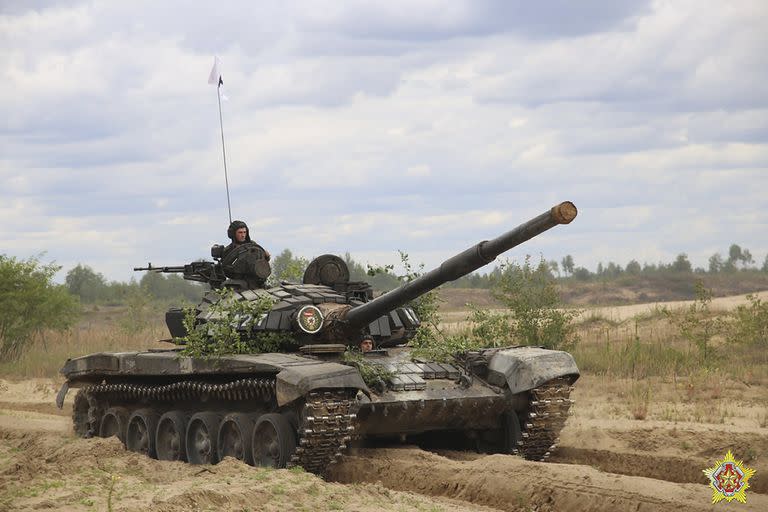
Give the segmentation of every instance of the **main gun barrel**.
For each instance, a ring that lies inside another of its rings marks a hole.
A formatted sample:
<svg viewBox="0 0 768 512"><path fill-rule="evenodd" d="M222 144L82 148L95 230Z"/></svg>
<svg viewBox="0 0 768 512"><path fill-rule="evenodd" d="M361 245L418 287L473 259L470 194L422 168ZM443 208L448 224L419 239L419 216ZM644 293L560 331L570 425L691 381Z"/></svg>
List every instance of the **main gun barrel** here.
<svg viewBox="0 0 768 512"><path fill-rule="evenodd" d="M568 224L577 216L577 209L572 202L564 202L492 240L483 241L448 259L437 268L415 279L360 306L350 309L346 315L346 321L350 327L360 328L386 313L430 291L447 282L455 280L474 271L491 262L502 253L546 231L559 224Z"/></svg>

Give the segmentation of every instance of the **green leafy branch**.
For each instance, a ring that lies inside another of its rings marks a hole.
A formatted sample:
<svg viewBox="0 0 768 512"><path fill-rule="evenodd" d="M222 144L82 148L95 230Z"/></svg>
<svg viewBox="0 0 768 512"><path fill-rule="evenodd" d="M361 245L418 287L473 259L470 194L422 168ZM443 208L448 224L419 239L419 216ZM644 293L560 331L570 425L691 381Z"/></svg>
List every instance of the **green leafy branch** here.
<svg viewBox="0 0 768 512"><path fill-rule="evenodd" d="M185 309L184 326L188 334L183 338L176 339L177 343L186 345L181 354L194 357L216 357L227 354L240 354L274 352L279 351L284 345L294 343L293 337L288 334L280 332L255 332L254 329L274 305L274 298L265 294L252 301L236 296L232 290L224 289L213 291L217 296L210 308L207 321L198 321L197 312L194 308Z"/></svg>
<svg viewBox="0 0 768 512"><path fill-rule="evenodd" d="M394 374L382 365L374 363L365 358L361 352L354 350L346 350L342 357L343 362L357 369L366 385L370 387L376 387L386 383Z"/></svg>

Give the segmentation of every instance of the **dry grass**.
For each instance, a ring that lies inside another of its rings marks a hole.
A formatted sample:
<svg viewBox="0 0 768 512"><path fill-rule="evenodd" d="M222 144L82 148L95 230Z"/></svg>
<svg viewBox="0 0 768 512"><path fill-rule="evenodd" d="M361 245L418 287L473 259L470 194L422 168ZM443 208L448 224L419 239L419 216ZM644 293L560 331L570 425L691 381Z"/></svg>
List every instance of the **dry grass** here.
<svg viewBox="0 0 768 512"><path fill-rule="evenodd" d="M715 355L704 365L697 348L680 339L674 327L660 309L647 309L630 318L619 321L614 317L606 318L600 311L585 312L576 323L581 342L571 351L584 374L639 380L659 376L675 384L681 401L691 401L695 399L719 399L723 391L717 388L718 379L702 373L702 367L721 372L723 378L731 378L749 385L768 383L768 353L745 346L721 343L713 346ZM79 324L67 333L51 333L34 343L17 362L0 363L0 376L15 378L55 377L66 359L100 351L124 351L169 346L156 340L168 337L161 312L138 325L132 324L127 309L104 308L87 312ZM447 332L465 331L472 326L465 320L467 311L452 313L442 327Z"/></svg>
<svg viewBox="0 0 768 512"><path fill-rule="evenodd" d="M629 411L633 419L640 420L644 420L648 416L651 399L651 388L649 384L645 382L632 382L629 390L627 394L627 403Z"/></svg>
<svg viewBox="0 0 768 512"><path fill-rule="evenodd" d="M664 317L650 315L642 318L628 320L612 326L605 324L595 326L590 322L579 328L581 342L572 352L580 368L587 373L642 379L651 376L660 376L672 378L694 376L704 368L720 371L727 375L750 384L760 384L768 381L768 354L749 345L728 344L716 339L711 348L712 354L704 361L697 347L681 338L676 328Z"/></svg>
<svg viewBox="0 0 768 512"><path fill-rule="evenodd" d="M587 404L601 403L598 409L589 409L584 413L588 417L630 418L635 420L707 423L715 424L742 423L765 428L768 424L768 410L762 405L768 397L768 353L755 347L729 343L720 338L713 341L710 355L705 361L696 345L684 339L662 307L631 307L625 308L634 313L630 317L625 310L587 310L574 322L581 341L571 350L586 382L601 381L595 395L587 398ZM472 326L466 321L459 321L458 312L452 312L449 323L442 324L447 332L456 333L469 330ZM717 315L728 311L724 308L713 313Z"/></svg>
<svg viewBox="0 0 768 512"><path fill-rule="evenodd" d="M158 339L167 338L168 334L164 324L159 317L152 318L138 324L131 325L127 320L127 312L123 310L110 310L106 311L88 312L77 326L70 330L62 333L48 333L33 342L17 361L0 363L0 377L15 379L57 377L59 370L67 359L97 352L143 350L150 348L168 347L167 343L157 342Z"/></svg>

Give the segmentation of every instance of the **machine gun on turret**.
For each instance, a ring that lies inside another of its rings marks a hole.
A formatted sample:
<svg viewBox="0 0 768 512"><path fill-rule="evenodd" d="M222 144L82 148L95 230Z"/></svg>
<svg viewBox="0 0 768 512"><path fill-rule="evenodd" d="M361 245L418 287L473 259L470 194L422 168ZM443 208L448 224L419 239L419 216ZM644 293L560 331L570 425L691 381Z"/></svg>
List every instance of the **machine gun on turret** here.
<svg viewBox="0 0 768 512"><path fill-rule="evenodd" d="M266 258L264 249L259 245L253 242L249 242L227 248L221 245L214 245L211 249L211 255L215 261L197 261L177 266L153 266L150 262L147 267L135 267L133 271L149 271L159 273L181 273L184 279L208 284L215 289L225 287L240 290L263 288L267 278L272 271Z"/></svg>
<svg viewBox="0 0 768 512"><path fill-rule="evenodd" d="M203 261L196 261L184 265L176 266L154 266L150 263L145 267L135 267L133 271L149 271L157 273L182 273L184 279L208 284L213 288L220 288L226 282L227 278L222 266L219 262Z"/></svg>

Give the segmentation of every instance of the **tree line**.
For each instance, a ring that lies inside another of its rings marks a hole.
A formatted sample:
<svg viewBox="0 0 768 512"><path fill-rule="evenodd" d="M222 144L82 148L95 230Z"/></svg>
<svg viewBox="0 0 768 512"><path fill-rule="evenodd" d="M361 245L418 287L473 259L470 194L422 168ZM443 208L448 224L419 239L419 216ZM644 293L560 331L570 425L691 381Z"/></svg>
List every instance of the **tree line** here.
<svg viewBox="0 0 768 512"><path fill-rule="evenodd" d="M758 269L750 250L737 244L731 244L725 257L719 251L709 258L707 268L693 267L686 253L679 253L673 262L641 263L634 259L623 265L611 261L598 264L594 272L583 266L577 266L573 256L569 254L559 260L547 260L547 270L555 279L583 281L602 280L627 276L655 276L672 273L679 274L717 274L744 271L759 271L768 273L768 254ZM84 304L124 304L132 296L142 293L154 299L166 302L197 302L209 288L199 283L184 280L179 274L161 274L147 271L139 280L132 279L128 282L110 281L87 265L79 264L66 273L65 283L67 290ZM365 265L355 260L348 251L344 256L352 281L368 281L376 291L392 290L403 282L394 272L392 266L379 266ZM271 259L272 273L267 285L277 285L280 281L300 282L309 260L303 257L294 255L290 249L285 249ZM486 273L474 272L444 286L455 288L491 288L502 279L504 265L498 265Z"/></svg>
<svg viewBox="0 0 768 512"><path fill-rule="evenodd" d="M611 261L605 263L599 262L594 273L583 266L577 266L572 255L566 255L560 261L554 260L547 261L548 270L553 277L560 279L568 279L579 281L605 280L625 276L659 276L667 274L675 274L679 275L690 274L708 275L732 273L742 271L768 272L768 254L758 268L750 251L736 244L732 244L729 248L727 258L718 252L709 257L707 268L693 266L686 253L679 253L673 262L641 263L634 259L629 261L625 266ZM500 278L502 269L498 266L486 274L473 273L445 286L459 288L492 288Z"/></svg>
<svg viewBox="0 0 768 512"><path fill-rule="evenodd" d="M77 321L82 304L146 304L150 300L195 304L209 288L196 282L185 281L181 276L148 272L139 279L126 282L110 281L87 265L79 264L67 272L64 284L56 284L52 279L62 268L52 263L46 265L37 258L19 259L0 254L0 361L15 358L29 341L49 329L57 330L68 329ZM727 258L716 252L709 259L709 268L693 268L686 254L681 252L672 263L642 264L634 260L623 266L610 262L605 265L600 263L594 273L583 267L577 267L572 256L568 254L559 262L542 258L538 265L531 267L528 257L522 267L513 263L503 263L486 274L472 273L446 286L500 289L507 282L519 283L522 278L545 283L561 280L576 280L605 279L619 276L721 274L741 272L768 272L768 255L758 270L750 250L732 243ZM401 258L406 267L406 276L398 276L393 271L393 266L364 266L346 253L344 258L349 268L351 281L368 281L377 291L389 290L416 276L421 270L412 270L406 253L401 252ZM295 256L288 248L272 259L272 273L268 285L274 285L282 281L300 282L309 260ZM752 306L761 312L761 323L765 319L763 303ZM560 325L562 318L554 324Z"/></svg>

